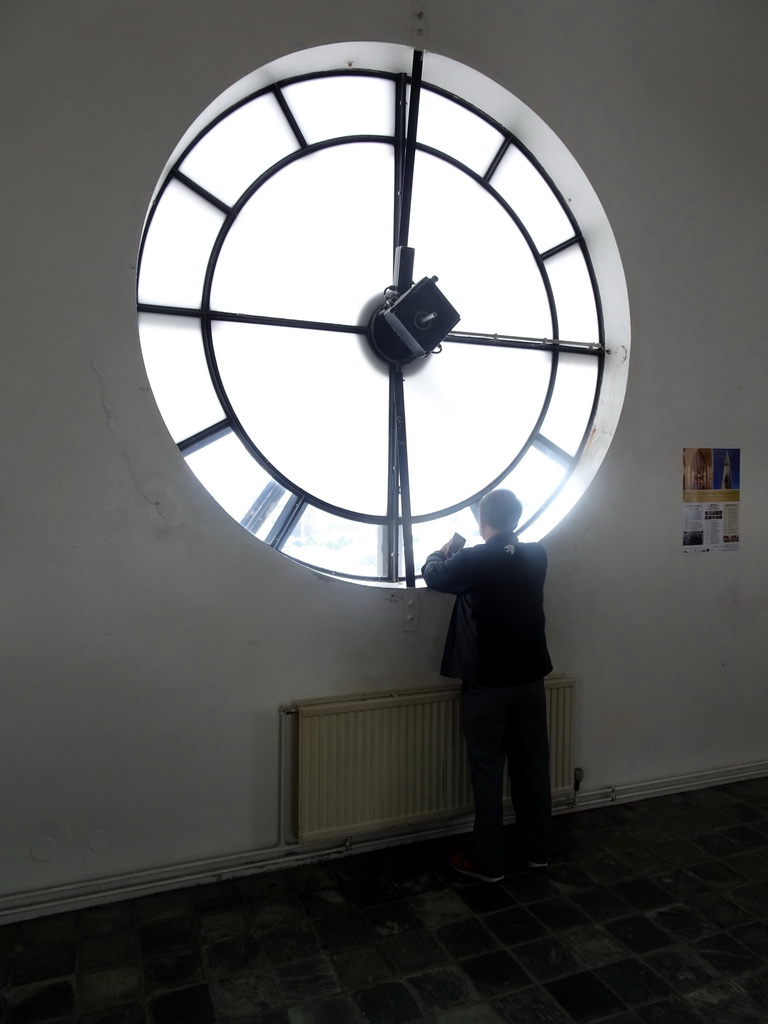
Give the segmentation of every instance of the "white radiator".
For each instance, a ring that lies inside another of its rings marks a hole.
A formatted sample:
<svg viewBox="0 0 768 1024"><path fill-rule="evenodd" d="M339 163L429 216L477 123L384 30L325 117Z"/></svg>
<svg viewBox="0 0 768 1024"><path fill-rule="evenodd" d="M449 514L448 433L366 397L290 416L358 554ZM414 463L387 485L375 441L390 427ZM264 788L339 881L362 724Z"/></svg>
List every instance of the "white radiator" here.
<svg viewBox="0 0 768 1024"><path fill-rule="evenodd" d="M471 811L472 803L468 764L459 719L460 686L448 683L440 688L343 696L293 702L292 709L297 715L297 829L300 842L308 842L462 815ZM550 741L550 767L553 796L563 795L573 788L571 741L573 680L563 675L551 675L545 682Z"/></svg>

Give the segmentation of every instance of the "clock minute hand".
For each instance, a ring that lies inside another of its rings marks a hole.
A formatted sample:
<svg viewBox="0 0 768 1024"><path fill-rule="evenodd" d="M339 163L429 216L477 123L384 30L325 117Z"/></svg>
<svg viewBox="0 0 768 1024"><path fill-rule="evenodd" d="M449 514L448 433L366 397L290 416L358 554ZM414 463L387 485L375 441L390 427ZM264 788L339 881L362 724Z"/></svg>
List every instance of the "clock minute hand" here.
<svg viewBox="0 0 768 1024"><path fill-rule="evenodd" d="M404 294L413 282L414 250L408 247L412 195L420 98L424 55L423 51L414 51L413 60L405 148L403 152L397 228L395 241L394 284L398 295Z"/></svg>

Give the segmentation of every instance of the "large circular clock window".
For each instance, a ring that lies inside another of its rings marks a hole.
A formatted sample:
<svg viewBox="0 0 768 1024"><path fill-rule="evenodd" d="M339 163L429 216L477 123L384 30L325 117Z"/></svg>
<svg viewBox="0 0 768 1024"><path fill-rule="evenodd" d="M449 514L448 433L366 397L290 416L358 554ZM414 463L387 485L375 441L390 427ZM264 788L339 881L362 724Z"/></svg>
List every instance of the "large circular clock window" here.
<svg viewBox="0 0 768 1024"><path fill-rule="evenodd" d="M225 510L258 540L319 571L359 582L414 586L423 557L456 532L477 539L476 509L482 494L499 486L512 488L524 503L521 537L539 539L571 509L595 474L615 430L625 390L629 347L628 303L618 250L604 212L583 172L557 137L526 105L483 75L446 58L394 45L357 43L320 47L276 61L233 86L198 119L174 150L153 197L142 238L137 283L140 340L149 380L164 421L190 469Z"/></svg>

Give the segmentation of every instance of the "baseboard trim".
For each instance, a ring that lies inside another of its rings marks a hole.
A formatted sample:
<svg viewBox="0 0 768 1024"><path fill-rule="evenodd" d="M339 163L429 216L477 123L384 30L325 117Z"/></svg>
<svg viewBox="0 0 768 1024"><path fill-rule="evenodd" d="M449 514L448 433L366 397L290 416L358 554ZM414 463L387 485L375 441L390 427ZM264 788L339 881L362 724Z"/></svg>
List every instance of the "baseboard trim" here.
<svg viewBox="0 0 768 1024"><path fill-rule="evenodd" d="M0 896L0 924L79 909L274 870L324 862L356 852L364 852L412 842L445 837L466 831L471 827L471 817L465 817L413 827L402 831L350 837L345 841L326 845L289 843L246 854L214 858L161 868ZM768 776L768 760L745 765L638 783L585 790L567 797L560 793L554 801L554 814L560 814L716 786Z"/></svg>

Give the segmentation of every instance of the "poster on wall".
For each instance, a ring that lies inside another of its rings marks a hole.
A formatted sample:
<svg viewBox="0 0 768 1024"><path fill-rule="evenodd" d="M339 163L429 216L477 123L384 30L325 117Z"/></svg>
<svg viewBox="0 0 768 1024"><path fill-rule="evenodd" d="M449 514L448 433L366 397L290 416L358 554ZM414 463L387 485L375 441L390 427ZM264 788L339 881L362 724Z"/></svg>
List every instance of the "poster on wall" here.
<svg viewBox="0 0 768 1024"><path fill-rule="evenodd" d="M739 547L740 489L740 448L683 448L683 552L687 554L719 552L737 552Z"/></svg>

